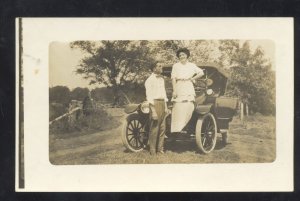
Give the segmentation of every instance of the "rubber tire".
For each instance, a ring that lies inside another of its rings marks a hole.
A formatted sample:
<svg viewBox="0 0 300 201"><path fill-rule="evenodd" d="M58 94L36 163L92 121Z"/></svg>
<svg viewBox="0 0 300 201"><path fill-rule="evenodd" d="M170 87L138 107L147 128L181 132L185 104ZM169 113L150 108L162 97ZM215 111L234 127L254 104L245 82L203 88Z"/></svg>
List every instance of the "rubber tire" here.
<svg viewBox="0 0 300 201"><path fill-rule="evenodd" d="M202 153L207 154L211 152L215 147L217 139L217 126L216 121L214 117L211 113L207 113L202 117L198 118L196 126L196 143L198 147ZM214 136L211 148L208 150L205 149L202 144L201 132L203 124L203 123L206 118L211 118L214 124Z"/></svg>
<svg viewBox="0 0 300 201"><path fill-rule="evenodd" d="M128 115L125 121L124 121L122 130L121 135L123 144L126 148L127 149L133 152L139 152L143 150L144 150L144 149L146 145L144 143L144 146L138 149L136 149L130 145L129 141L128 143L127 132L127 128L128 122L130 122L134 120L138 120L140 123L140 117L137 113L133 113L133 114Z"/></svg>

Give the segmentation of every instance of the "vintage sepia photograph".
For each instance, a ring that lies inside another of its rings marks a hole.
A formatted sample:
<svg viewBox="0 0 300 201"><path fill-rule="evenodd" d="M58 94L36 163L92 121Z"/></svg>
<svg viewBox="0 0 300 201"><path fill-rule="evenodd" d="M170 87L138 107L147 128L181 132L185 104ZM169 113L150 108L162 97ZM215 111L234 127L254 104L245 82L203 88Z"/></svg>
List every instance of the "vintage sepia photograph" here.
<svg viewBox="0 0 300 201"><path fill-rule="evenodd" d="M293 191L293 66L293 19L289 18L108 18L18 18L16 22L16 147L15 189L20 192L187 192Z"/></svg>
<svg viewBox="0 0 300 201"><path fill-rule="evenodd" d="M92 41L52 42L49 46L49 158L52 165L109 164L128 164L211 163L272 163L276 158L276 99L275 80L276 68L274 60L275 44L270 40L245 40L231 39L229 40L108 40Z"/></svg>

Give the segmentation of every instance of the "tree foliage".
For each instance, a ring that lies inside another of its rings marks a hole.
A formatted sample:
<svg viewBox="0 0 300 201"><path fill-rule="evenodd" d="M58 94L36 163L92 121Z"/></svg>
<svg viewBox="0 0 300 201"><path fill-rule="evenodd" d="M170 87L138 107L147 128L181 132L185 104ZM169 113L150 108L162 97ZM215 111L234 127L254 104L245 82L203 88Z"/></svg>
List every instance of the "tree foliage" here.
<svg viewBox="0 0 300 201"><path fill-rule="evenodd" d="M84 88L78 87L76 88L74 88L70 93L71 98L72 100L76 100L83 101L85 97L87 97L89 93L89 89L88 88Z"/></svg>
<svg viewBox="0 0 300 201"><path fill-rule="evenodd" d="M145 89L143 84L134 83L136 84L131 84L120 88L122 92L120 92L119 96L121 97L119 101L120 101L119 104L120 105L128 104L128 102L124 96L125 93L127 97L131 103L140 103L145 100L146 95L145 94ZM91 91L91 95L95 101L98 101L104 103L110 103L114 102L114 97L113 90L110 88L103 87L101 88L96 88L92 90Z"/></svg>
<svg viewBox="0 0 300 201"><path fill-rule="evenodd" d="M49 102L52 103L58 103L62 104L66 107L67 107L71 99L70 92L69 88L65 86L56 86L49 89Z"/></svg>
<svg viewBox="0 0 300 201"><path fill-rule="evenodd" d="M82 74L85 78L90 80L90 84L98 83L103 84L108 87L114 87L123 86L129 83L141 82L142 75L149 70L150 65L154 62L149 53L148 41L102 41L98 42L86 41L76 41L70 44L72 48L79 48L85 53L85 57L81 60L79 65L76 71L78 74Z"/></svg>
<svg viewBox="0 0 300 201"><path fill-rule="evenodd" d="M271 68L271 64L265 57L263 49L259 47L252 53L250 48L249 41L244 42L240 48L237 41L222 41L220 48L221 52L223 53L220 60L222 64L226 63L231 65L230 72L231 76L229 80L228 95L239 97L242 101L248 104L252 112L259 112L265 114L275 114L275 74Z"/></svg>
<svg viewBox="0 0 300 201"><path fill-rule="evenodd" d="M113 90L116 102L119 98L119 92L120 88L133 83L143 83L149 72L150 66L153 65L153 58L149 51L148 41L132 41L125 40L121 41L101 41L97 42L89 41L76 41L71 44L71 48L80 48L85 54L84 58L80 62L75 73L82 74L85 78L90 80L90 84L96 84L94 83L102 84Z"/></svg>
<svg viewBox="0 0 300 201"><path fill-rule="evenodd" d="M227 96L239 97L243 102L247 103L252 111L267 114L275 114L275 72L272 71L270 62L265 58L265 54L262 48L258 47L255 51L251 51L249 41L244 42L241 46L241 40L180 40L130 41L124 40L122 41L76 41L71 43L71 48L76 48L82 50L84 56L77 67L76 72L85 78L90 80L90 84L98 83L106 86L110 91L96 90L92 91L92 96L96 99L103 100L103 96L110 95L110 101L115 102L119 100L120 90L125 91L128 95L132 86L136 90L144 90L143 86L145 79L149 76L150 72L149 68L153 63L154 60L159 60L166 64L173 64L179 60L176 57L176 52L179 48L186 47L191 51L190 61L196 63L217 63L223 68L230 73ZM142 98L133 95L128 96L137 101Z"/></svg>
<svg viewBox="0 0 300 201"><path fill-rule="evenodd" d="M179 48L183 48L184 47L189 49L191 54L189 59L191 62L198 63L203 63L216 62L217 58L217 42L212 40L164 40L160 41L151 41L149 44L151 50L151 54L153 54L155 58L162 61L166 64L173 64L177 62L178 62L178 58L176 57L176 53Z"/></svg>

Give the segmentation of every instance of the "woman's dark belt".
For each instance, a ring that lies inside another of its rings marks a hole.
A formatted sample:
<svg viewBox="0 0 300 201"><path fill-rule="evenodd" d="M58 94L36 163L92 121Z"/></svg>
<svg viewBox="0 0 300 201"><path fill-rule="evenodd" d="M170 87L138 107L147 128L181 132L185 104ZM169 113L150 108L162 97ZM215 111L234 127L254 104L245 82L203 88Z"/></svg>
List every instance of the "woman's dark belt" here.
<svg viewBox="0 0 300 201"><path fill-rule="evenodd" d="M165 101L165 99L154 99L154 101Z"/></svg>

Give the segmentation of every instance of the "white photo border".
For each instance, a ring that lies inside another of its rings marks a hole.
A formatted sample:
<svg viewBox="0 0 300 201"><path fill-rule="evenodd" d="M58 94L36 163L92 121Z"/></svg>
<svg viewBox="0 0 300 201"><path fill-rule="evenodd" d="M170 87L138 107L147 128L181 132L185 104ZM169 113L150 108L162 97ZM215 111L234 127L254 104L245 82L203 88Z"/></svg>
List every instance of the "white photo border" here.
<svg viewBox="0 0 300 201"><path fill-rule="evenodd" d="M18 178L18 155L16 155L16 191L37 192L189 192L214 192L293 191L293 163L294 133L293 129L294 101L294 41L293 18L22 18L23 23L23 56L24 82L24 121L25 189L20 189L17 184ZM272 40L275 44L276 86L276 159L273 163L205 164L181 164L97 165L52 165L49 161L49 64L49 44L54 41L67 42L78 40L144 40L193 40L206 39ZM18 119L19 115L17 110L16 120L18 128ZM18 131L17 129L16 145L18 145ZM16 65L16 73L20 67ZM18 93L16 97L18 101Z"/></svg>

